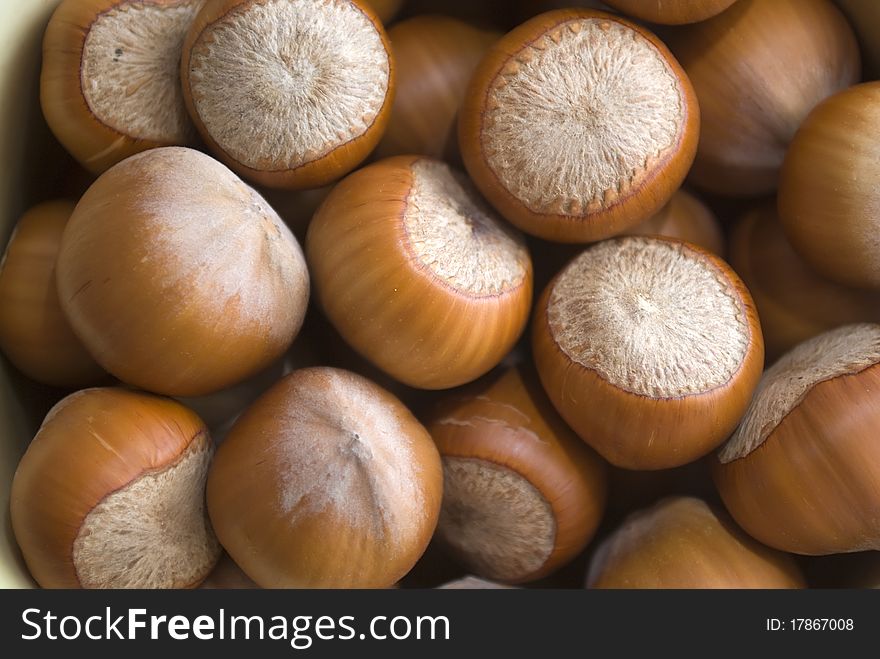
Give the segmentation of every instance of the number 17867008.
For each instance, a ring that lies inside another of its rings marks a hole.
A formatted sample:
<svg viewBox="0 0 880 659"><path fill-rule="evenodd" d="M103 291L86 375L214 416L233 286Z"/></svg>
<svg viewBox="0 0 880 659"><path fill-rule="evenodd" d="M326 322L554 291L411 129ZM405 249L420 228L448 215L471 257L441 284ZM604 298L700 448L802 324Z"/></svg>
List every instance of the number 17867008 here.
<svg viewBox="0 0 880 659"><path fill-rule="evenodd" d="M793 618L785 620L777 618L766 618L766 631L850 631L854 630L854 620L850 618Z"/></svg>

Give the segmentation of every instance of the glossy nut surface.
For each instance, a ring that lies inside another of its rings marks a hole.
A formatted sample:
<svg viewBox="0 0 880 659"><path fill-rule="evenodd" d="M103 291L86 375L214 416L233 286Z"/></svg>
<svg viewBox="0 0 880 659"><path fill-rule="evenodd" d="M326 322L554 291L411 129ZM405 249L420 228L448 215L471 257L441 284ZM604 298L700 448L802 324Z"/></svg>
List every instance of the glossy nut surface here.
<svg viewBox="0 0 880 659"><path fill-rule="evenodd" d="M748 588L773 589L804 588L806 584L798 566L791 557L762 545L748 536L722 511L715 510L700 499L685 497L671 497L663 500L651 507L633 514L599 546L591 562L587 582L587 588L743 589Z"/></svg>
<svg viewBox="0 0 880 659"><path fill-rule="evenodd" d="M722 12L732 5L735 0L669 0L663 2L645 2L645 0L607 0L608 5L630 16L649 22L672 25L698 22L712 17Z"/></svg>
<svg viewBox="0 0 880 659"><path fill-rule="evenodd" d="M172 588L195 587L209 574L221 552L207 517L204 492L206 475L214 446L203 423L193 412L171 400L118 388L83 389L63 399L50 411L17 468L12 485L10 511L14 534L32 576L44 588Z"/></svg>
<svg viewBox="0 0 880 659"><path fill-rule="evenodd" d="M730 263L747 285L755 301L761 321L768 363L772 362L800 343L831 329L850 323L880 321L880 293L855 289L838 284L821 276L797 254L784 232L773 202L767 202L744 215L733 227L730 242Z"/></svg>
<svg viewBox="0 0 880 659"><path fill-rule="evenodd" d="M39 204L28 210L18 221L0 263L0 348L15 366L30 378L53 386L74 387L98 383L106 375L75 335L62 311L55 280L55 264L64 228L74 208L74 202L67 200L57 200Z"/></svg>
<svg viewBox="0 0 880 659"><path fill-rule="evenodd" d="M880 199L877 183L880 178L880 142L873 129L880 117L880 83L872 82L850 88L828 99L811 112L799 129L786 155L781 176L778 201L779 213L786 234L799 254L817 271L836 282L853 287L880 289L880 252L877 239L880 223L877 210Z"/></svg>
<svg viewBox="0 0 880 659"><path fill-rule="evenodd" d="M309 228L306 251L320 306L333 325L351 346L385 372L409 386L440 390L472 381L496 365L510 351L524 329L531 304L532 264L522 237L499 218L479 196L465 176L439 161L415 156L402 156L379 161L347 177L334 188L317 212Z"/></svg>
<svg viewBox="0 0 880 659"><path fill-rule="evenodd" d="M478 28L460 20L441 15L425 15L413 17L397 23L389 29L388 34L398 67L396 91L388 126L376 151L376 156L380 158L396 155L420 154L455 162L458 155L456 119L474 70L488 49L501 35L495 31Z"/></svg>
<svg viewBox="0 0 880 659"><path fill-rule="evenodd" d="M309 294L309 279L302 251L289 229L259 195L219 162L195 150L170 147L137 154L107 171L85 192L64 231L55 274L62 307L76 334L99 364L122 381L158 393L179 396L202 395L231 386L263 369L287 350L302 325Z"/></svg>
<svg viewBox="0 0 880 659"><path fill-rule="evenodd" d="M463 393L448 395L431 413L425 423L439 450L444 463L444 499L437 535L475 574L509 583L532 581L552 572L581 552L594 534L604 509L606 494L605 464L565 425L545 396L531 368L513 368Z"/></svg>
<svg viewBox="0 0 880 659"><path fill-rule="evenodd" d="M669 34L668 42L694 87L701 111L699 145L689 180L712 193L734 196L754 196L770 193L777 188L779 172L788 145L801 123L813 108L826 97L857 82L860 76L860 57L855 36L845 18L830 0L737 0L728 10L708 20L679 28Z"/></svg>
<svg viewBox="0 0 880 659"><path fill-rule="evenodd" d="M425 429L395 397L363 377L338 369L322 367L297 370L277 383L244 413L218 450L208 478L207 497L210 516L222 544L245 573L262 587L363 588L389 587L407 573L423 553L434 530L440 509L442 474L438 452Z"/></svg>
<svg viewBox="0 0 880 659"><path fill-rule="evenodd" d="M880 401L876 393L880 387L880 324L856 324L827 332L795 347L766 372L750 408L737 432L718 452L714 465L715 482L726 506L739 525L764 544L794 553L816 555L880 549Z"/></svg>

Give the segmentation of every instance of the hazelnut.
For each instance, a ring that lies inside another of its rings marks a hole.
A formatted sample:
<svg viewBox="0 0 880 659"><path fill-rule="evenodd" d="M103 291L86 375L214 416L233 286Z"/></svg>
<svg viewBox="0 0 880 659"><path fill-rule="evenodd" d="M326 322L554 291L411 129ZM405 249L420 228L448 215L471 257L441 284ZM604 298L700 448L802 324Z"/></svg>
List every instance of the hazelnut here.
<svg viewBox="0 0 880 659"><path fill-rule="evenodd" d="M880 217L877 213L880 196L876 183L880 175L880 141L872 131L880 117L880 81L852 87L829 98L813 110L799 128L786 154L781 176L778 200L779 216L786 234L797 252L818 272L838 283L854 287L880 289Z"/></svg>
<svg viewBox="0 0 880 659"><path fill-rule="evenodd" d="M660 238L622 237L596 244L577 257L548 285L538 303L534 320L533 351L540 378L553 404L578 435L611 463L629 469L664 469L682 465L706 455L729 436L747 408L763 368L763 344L758 318L750 295L734 272L719 258L687 243Z"/></svg>
<svg viewBox="0 0 880 659"><path fill-rule="evenodd" d="M100 173L131 155L158 146L191 144L197 136L187 113L180 87L179 65L185 34L205 0L62 0L49 21L44 37L41 82L41 103L45 118L56 137L80 163L94 173Z"/></svg>
<svg viewBox="0 0 880 659"><path fill-rule="evenodd" d="M236 422L212 463L207 486L208 511L222 545L247 575L262 587L389 588L408 572L423 553L434 530L440 507L442 480L440 459L427 431L396 398L367 379L346 371L324 367L295 370L263 394Z"/></svg>
<svg viewBox="0 0 880 659"><path fill-rule="evenodd" d="M388 374L407 385L428 389L448 388L472 381L495 366L511 349L525 328L531 302L533 269L523 239L488 207L465 176L439 161L419 156L400 156L379 161L350 175L334 188L314 216L307 237L306 252L320 306L339 333L355 349Z"/></svg>
<svg viewBox="0 0 880 659"><path fill-rule="evenodd" d="M738 0L727 10L711 19L670 31L668 42L692 83L699 101L702 121L697 152L689 180L712 193L736 196L753 196L774 192L785 151L799 125L816 104L832 94L857 82L860 76L860 57L855 37L845 18L829 0Z"/></svg>
<svg viewBox="0 0 880 659"><path fill-rule="evenodd" d="M207 3L194 21L184 45L181 68L184 97L194 123L214 154L240 175L261 185L295 189L321 187L339 178L355 168L376 146L388 121L395 87L395 66L387 36L379 20L363 0L220 0Z"/></svg>
<svg viewBox="0 0 880 659"><path fill-rule="evenodd" d="M171 400L123 389L101 388L82 390L63 399L48 414L16 470L12 484L10 510L14 534L32 576L44 588L179 588L196 586L210 573L221 553L207 517L205 507L205 480L214 448L203 422L190 410Z"/></svg>
<svg viewBox="0 0 880 659"><path fill-rule="evenodd" d="M620 17L589 10L560 10L542 14L517 27L496 43L478 66L460 111L459 144L466 168L483 194L506 218L526 232L545 239L564 242L587 242L609 237L648 218L665 205L682 182L693 160L699 126L699 109L689 81L671 53L653 34Z"/></svg>
<svg viewBox="0 0 880 659"><path fill-rule="evenodd" d="M730 243L730 263L747 285L755 302L761 322L768 362L772 362L798 344L835 327L858 322L880 322L880 293L853 289L827 280L814 271L793 249L781 226L774 202L768 202L746 213L733 228Z"/></svg>
<svg viewBox="0 0 880 659"><path fill-rule="evenodd" d="M75 335L62 311L55 280L55 264L64 228L74 208L73 201L57 200L38 204L26 212L17 223L0 263L0 347L13 364L30 378L53 386L74 387L94 384L107 376Z"/></svg>
<svg viewBox="0 0 880 659"><path fill-rule="evenodd" d="M466 393L451 395L439 404L426 424L442 456L444 469L443 505L436 534L472 572L488 579L510 583L534 581L556 570L579 554L593 536L605 507L606 483L604 464L561 420L530 371L514 368Z"/></svg>
<svg viewBox="0 0 880 659"><path fill-rule="evenodd" d="M643 0L605 0L607 4L628 15L641 20L655 23L673 25L693 23L705 20L722 12L732 5L735 0L700 0L696 2L692 0L666 0L662 2L647 2Z"/></svg>
<svg viewBox="0 0 880 659"><path fill-rule="evenodd" d="M177 396L196 396L223 389L259 372L287 350L302 324L308 298L309 280L302 252L291 232L262 198L219 162L191 149L168 147L135 155L107 171L91 186L77 206L65 230L57 262L57 283L62 307L75 332L98 363L122 381L154 392Z"/></svg>
<svg viewBox="0 0 880 659"><path fill-rule="evenodd" d="M791 557L763 546L745 534L721 511L717 511L698 498L672 497L661 501L652 507L633 514L599 546L591 562L587 579L587 588L736 589L754 588L767 589L805 588L804 579L797 565Z"/></svg>
<svg viewBox="0 0 880 659"><path fill-rule="evenodd" d="M880 549L880 400L876 394L880 384L880 324L855 324L832 330L798 345L766 371L749 409L737 431L718 452L714 465L714 479L725 505L740 526L764 544L793 553L815 555Z"/></svg>
<svg viewBox="0 0 880 659"><path fill-rule="evenodd" d="M419 15L400 22L389 29L388 34L398 67L397 87L388 127L376 151L378 157L417 154L454 161L459 153L455 125L458 110L464 99L466 88L476 67L488 49L502 35L493 31L480 29L460 20L440 15Z"/></svg>

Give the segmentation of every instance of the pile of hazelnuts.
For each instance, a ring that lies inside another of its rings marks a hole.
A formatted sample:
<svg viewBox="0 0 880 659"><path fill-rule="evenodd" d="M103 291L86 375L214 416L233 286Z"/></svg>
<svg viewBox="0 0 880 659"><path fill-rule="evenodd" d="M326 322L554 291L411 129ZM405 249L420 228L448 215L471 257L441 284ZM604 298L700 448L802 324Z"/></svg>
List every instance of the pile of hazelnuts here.
<svg viewBox="0 0 880 659"><path fill-rule="evenodd" d="M857 0L743 0L443 2L428 0L61 0L45 29L40 85L42 113L54 136L78 164L74 197L45 200L22 215L0 266L0 349L16 370L60 392L18 465L11 491L12 530L31 575L42 587L501 587L516 585L615 588L794 588L810 586L880 586L880 86L859 53Z"/></svg>

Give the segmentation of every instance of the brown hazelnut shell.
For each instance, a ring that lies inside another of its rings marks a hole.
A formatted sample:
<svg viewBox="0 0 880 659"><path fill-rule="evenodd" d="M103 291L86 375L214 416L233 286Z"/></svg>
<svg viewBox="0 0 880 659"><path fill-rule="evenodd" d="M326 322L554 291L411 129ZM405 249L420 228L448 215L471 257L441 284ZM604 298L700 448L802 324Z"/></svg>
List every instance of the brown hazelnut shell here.
<svg viewBox="0 0 880 659"><path fill-rule="evenodd" d="M427 389L442 389L467 383L488 372L512 349L527 324L532 294L532 268L530 259L523 264L525 273L520 284L495 295L471 296L451 287L428 270L414 254L402 220L414 182L413 165L432 160L418 156L399 156L382 160L353 173L337 184L313 217L309 230L305 248L317 299L329 320L350 346L394 378L407 385Z"/></svg>
<svg viewBox="0 0 880 659"><path fill-rule="evenodd" d="M10 503L11 520L16 539L32 576L44 588L82 588L74 561L74 543L88 514L109 495L122 490L143 475L165 471L176 463L187 450L198 447L209 450L211 440L203 423L192 411L172 400L118 388L84 389L65 398L50 411L17 468L12 484ZM192 583L168 583L166 587L196 587L213 568L213 561ZM210 537L216 548L214 562L219 558L220 550L211 532Z"/></svg>
<svg viewBox="0 0 880 659"><path fill-rule="evenodd" d="M880 17L874 0L834 0L838 6L848 18L852 27L856 31L865 61L865 80L875 80L880 70L880 31Z"/></svg>
<svg viewBox="0 0 880 659"><path fill-rule="evenodd" d="M880 322L880 293L857 290L837 284L820 276L796 253L785 235L776 211L775 203L769 202L747 213L734 226L730 236L730 263L747 285L756 305L761 322L768 364L798 344L835 327L856 322Z"/></svg>
<svg viewBox="0 0 880 659"><path fill-rule="evenodd" d="M700 121L700 110L691 84L673 55L657 37L645 29L621 17L599 11L564 9L541 14L520 25L500 39L478 65L467 91L459 114L458 133L460 150L466 168L481 192L509 221L527 233L552 241L581 243L599 240L612 236L646 219L661 209L681 185L690 167L696 152ZM677 143L612 204L604 208L578 215L533 212L502 184L489 165L483 152L482 124L487 102L487 90L509 60L524 47L556 27L573 19L605 19L623 25L651 43L664 58L679 82L685 115Z"/></svg>
<svg viewBox="0 0 880 659"><path fill-rule="evenodd" d="M215 156L239 175L262 186L291 189L304 189L319 188L335 181L357 167L376 147L389 121L396 87L397 68L391 45L381 21L366 0L349 0L371 20L381 38L389 58L389 77L385 101L370 127L360 135L319 158L302 164L292 169L267 170L250 167L240 162L220 147L208 131L193 101L190 79L190 61L193 49L205 30L231 13L246 5L252 4L255 0L220 0L208 2L196 17L185 40L181 62L181 79L187 109L202 138Z"/></svg>
<svg viewBox="0 0 880 659"><path fill-rule="evenodd" d="M381 21L386 24L395 17L404 3L404 0L365 0L365 4L373 9L373 10Z"/></svg>
<svg viewBox="0 0 880 659"><path fill-rule="evenodd" d="M699 499L688 497L671 497L663 500L651 507L632 514L599 546L591 562L587 582L587 588L734 589L786 589L807 587L797 565L791 557L759 544L737 527L724 511L714 509Z"/></svg>
<svg viewBox="0 0 880 659"><path fill-rule="evenodd" d="M666 0L662 2L647 2L643 0L605 0L606 4L631 17L645 21L659 24L674 25L694 23L708 19L724 11L733 4L736 0L700 0L696 2L692 0Z"/></svg>
<svg viewBox="0 0 880 659"><path fill-rule="evenodd" d="M799 255L821 274L843 285L876 290L880 288L880 255L876 237L880 230L877 208L880 203L877 181L880 176L880 143L874 131L880 116L880 82L869 82L841 91L818 105L801 124L786 154L781 173L778 200L779 216L786 234Z"/></svg>
<svg viewBox="0 0 880 659"><path fill-rule="evenodd" d="M677 239L694 244L723 258L727 253L726 239L721 225L712 210L699 198L683 189L679 189L673 195L669 202L653 216L619 234L625 235L657 236ZM583 245L553 243L531 237L529 242L535 268L535 288L542 290L563 267L583 250Z"/></svg>
<svg viewBox="0 0 880 659"><path fill-rule="evenodd" d="M496 575L486 575L510 584L533 581L549 574L578 555L592 538L604 511L607 485L605 463L567 427L550 403L531 369L521 367L511 369L463 393L449 396L432 411L426 425L443 458L452 457L484 461L510 470L527 480L548 501L555 519L555 535L553 548L541 565L531 572L501 579ZM466 554L456 552L466 564L470 562ZM440 538L444 537L441 514Z"/></svg>
<svg viewBox="0 0 880 659"><path fill-rule="evenodd" d="M744 457L725 463L713 459L713 477L725 505L738 524L753 537L769 546L797 554L820 555L880 549L880 397L880 365L873 365L859 372L835 377L815 384L770 433L761 445Z"/></svg>
<svg viewBox="0 0 880 659"><path fill-rule="evenodd" d="M101 14L121 4L145 4L129 0L65 0L60 2L47 27L43 42L43 60L40 91L43 114L56 137L78 162L96 175L132 155L153 148L177 144L192 145L196 138L195 130L189 125L189 134L183 141L144 139L128 134L108 125L93 114L82 91L82 59L85 42L92 25ZM179 5L181 0L150 0L149 5L161 7Z"/></svg>
<svg viewBox="0 0 880 659"><path fill-rule="evenodd" d="M713 193L732 196L757 196L775 191L786 149L800 124L815 105L830 95L857 82L860 76L860 59L855 37L845 18L830 0L737 0L728 10L710 19L670 31L666 40L693 84L701 109L699 144L689 179L694 184Z"/></svg>
<svg viewBox="0 0 880 659"><path fill-rule="evenodd" d="M325 366L294 371L263 394L236 422L213 460L207 483L208 511L220 541L241 569L262 588L386 588L393 585L411 569L426 548L436 525L442 493L442 471L439 455L426 430L400 401L382 388L353 373ZM398 435L387 435L376 430L370 410L396 423ZM392 443L409 446L407 462L396 461ZM398 488L417 493L420 500L389 498ZM301 495L286 513L283 503L294 489ZM310 444L285 454L285 444Z"/></svg>
<svg viewBox="0 0 880 659"><path fill-rule="evenodd" d="M456 119L474 70L488 49L502 35L493 31L480 29L457 19L441 15L420 15L398 22L387 32L397 61L397 86L388 126L374 154L380 158L396 155L419 154L453 161L458 153Z"/></svg>
<svg viewBox="0 0 880 659"><path fill-rule="evenodd" d="M559 275L552 280L538 300L533 321L532 350L541 381L556 409L577 434L613 465L634 470L649 470L673 468L694 461L707 454L725 440L735 428L748 406L763 369L764 351L758 315L748 290L733 270L719 257L691 244L691 249L728 279L738 298L751 334L745 356L738 370L724 385L696 394L667 398L644 396L616 387L593 370L570 359L554 339L550 328L547 309L551 293Z"/></svg>
<svg viewBox="0 0 880 659"><path fill-rule="evenodd" d="M90 355L74 333L62 311L55 280L55 264L64 228L75 206L74 202L65 199L41 203L28 210L18 222L5 254L0 260L0 347L13 364L27 376L42 383L62 387L74 387L95 384L108 376Z"/></svg>
<svg viewBox="0 0 880 659"><path fill-rule="evenodd" d="M620 233L620 235L654 235L677 239L694 244L723 258L726 252L725 238L720 223L709 207L697 197L684 189L679 189L672 196L668 203L654 215L643 222Z"/></svg>
<svg viewBox="0 0 880 659"><path fill-rule="evenodd" d="M219 162L200 152L179 147L165 147L135 155L102 174L81 199L65 229L57 261L56 280L63 310L77 336L100 365L124 382L153 392L176 396L199 396L232 386L267 367L290 347L303 322L309 294L308 274L301 248L285 225L259 195Z"/></svg>

